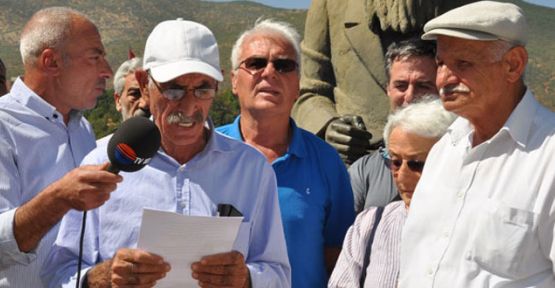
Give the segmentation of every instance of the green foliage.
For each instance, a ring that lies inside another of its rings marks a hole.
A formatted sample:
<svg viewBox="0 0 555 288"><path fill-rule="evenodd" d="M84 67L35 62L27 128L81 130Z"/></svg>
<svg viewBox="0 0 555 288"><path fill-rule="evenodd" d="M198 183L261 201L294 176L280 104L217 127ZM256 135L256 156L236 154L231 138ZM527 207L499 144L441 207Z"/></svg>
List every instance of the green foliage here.
<svg viewBox="0 0 555 288"><path fill-rule="evenodd" d="M95 108L89 111L85 111L85 116L93 127L97 139L101 138L111 133L116 129L119 124L121 120L121 114L116 110L113 98L113 90L107 90L103 95L98 98L97 104Z"/></svg>
<svg viewBox="0 0 555 288"><path fill-rule="evenodd" d="M232 93L230 89L226 89L228 90L223 91L215 98L210 111L210 116L214 122L215 127L217 127L226 124L231 123L234 119L240 113L239 108L239 104L236 98Z"/></svg>

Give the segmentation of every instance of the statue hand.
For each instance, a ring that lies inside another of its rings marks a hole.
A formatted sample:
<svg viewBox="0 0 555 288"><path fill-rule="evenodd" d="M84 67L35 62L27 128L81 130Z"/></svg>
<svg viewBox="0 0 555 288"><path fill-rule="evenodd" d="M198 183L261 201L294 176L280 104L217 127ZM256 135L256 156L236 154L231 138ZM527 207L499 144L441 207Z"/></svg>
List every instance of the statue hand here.
<svg viewBox="0 0 555 288"><path fill-rule="evenodd" d="M372 134L366 130L363 120L360 116L352 115L345 115L331 121L327 127L325 133L325 141L334 147L338 152L345 164L349 165L367 153L370 148L370 139L372 138Z"/></svg>

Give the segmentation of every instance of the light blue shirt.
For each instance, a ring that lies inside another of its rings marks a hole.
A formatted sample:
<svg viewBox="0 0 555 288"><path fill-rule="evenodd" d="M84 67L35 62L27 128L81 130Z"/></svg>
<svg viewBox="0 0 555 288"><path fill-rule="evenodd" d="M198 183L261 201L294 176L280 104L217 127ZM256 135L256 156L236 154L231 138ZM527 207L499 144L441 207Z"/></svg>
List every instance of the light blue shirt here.
<svg viewBox="0 0 555 288"><path fill-rule="evenodd" d="M35 251L24 253L20 251L13 234L14 215L17 208L34 197L48 185L60 178L79 164L85 155L95 147L95 139L89 123L77 112L72 112L67 126L63 121L63 116L52 106L27 87L21 79L17 79L9 94L0 98L0 281L0 287L42 287L39 276L40 267L45 259L58 231L57 225L46 234Z"/></svg>
<svg viewBox="0 0 555 288"><path fill-rule="evenodd" d="M290 270L282 227L276 189L276 180L272 168L258 151L249 146L216 133L212 132L206 147L188 162L182 165L160 149L147 166L138 172L130 173L121 172L123 179L104 206L88 212L83 253L83 275L91 266L112 258L118 249L126 247L136 248L143 208L149 208L180 213L186 215L215 216L217 212L217 204L231 204L245 216L233 249L242 253L246 260L254 287L290 287ZM62 219L60 231L42 273L44 282L50 287L75 287L78 249L82 212L72 211ZM106 146L100 146L85 158L83 164L100 163L107 160Z"/></svg>
<svg viewBox="0 0 555 288"><path fill-rule="evenodd" d="M290 118L290 124L292 131L292 136L287 152L272 162L277 178L279 199L288 252L292 270L292 288L304 287L309 288L326 287L328 277L325 266L324 251L325 247L335 247L340 248L346 232L355 219L353 196L347 171L336 151L329 145L311 133L296 126L294 121ZM242 140L239 123L241 117L237 117L233 123L217 128L217 130L235 139Z"/></svg>

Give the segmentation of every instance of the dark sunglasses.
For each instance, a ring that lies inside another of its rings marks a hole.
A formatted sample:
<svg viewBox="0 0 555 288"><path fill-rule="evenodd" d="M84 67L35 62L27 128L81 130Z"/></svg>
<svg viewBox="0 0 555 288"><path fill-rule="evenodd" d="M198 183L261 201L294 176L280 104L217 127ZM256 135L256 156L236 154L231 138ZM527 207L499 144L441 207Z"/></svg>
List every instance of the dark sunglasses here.
<svg viewBox="0 0 555 288"><path fill-rule="evenodd" d="M406 161L408 168L413 172L422 172L423 168L425 164L425 161L413 160L396 159L392 159L390 155L388 154L381 154L384 159L386 163L390 168L390 169L394 171L398 171L401 167L404 161Z"/></svg>
<svg viewBox="0 0 555 288"><path fill-rule="evenodd" d="M280 73L288 73L294 71L299 67L296 61L289 59L275 59L271 61L265 58L255 57L250 57L240 62L239 68L243 68L242 65L244 65L244 69L246 69L251 75L259 72L263 70L267 67L268 63L271 62L275 70Z"/></svg>
<svg viewBox="0 0 555 288"><path fill-rule="evenodd" d="M198 99L207 100L214 98L216 93L216 88L192 88L190 89L185 87L177 89L176 88L162 89L159 83L158 84L148 72L148 75L156 87L163 96L168 99L174 101L178 101L184 97L188 91L192 91L194 96Z"/></svg>

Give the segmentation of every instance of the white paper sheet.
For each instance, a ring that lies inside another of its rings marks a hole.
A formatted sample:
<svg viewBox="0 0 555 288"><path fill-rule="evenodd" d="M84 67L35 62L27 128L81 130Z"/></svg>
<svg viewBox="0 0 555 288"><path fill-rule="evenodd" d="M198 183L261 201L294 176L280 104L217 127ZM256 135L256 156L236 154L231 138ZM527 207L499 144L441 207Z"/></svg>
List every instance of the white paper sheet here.
<svg viewBox="0 0 555 288"><path fill-rule="evenodd" d="M148 209L144 209L138 243L138 248L160 255L170 264L172 268L165 278L159 281L155 287L197 287L197 281L192 278L191 264L200 260L202 256L231 251L243 217L212 217L190 216L169 212Z"/></svg>

